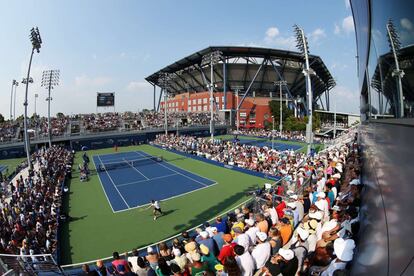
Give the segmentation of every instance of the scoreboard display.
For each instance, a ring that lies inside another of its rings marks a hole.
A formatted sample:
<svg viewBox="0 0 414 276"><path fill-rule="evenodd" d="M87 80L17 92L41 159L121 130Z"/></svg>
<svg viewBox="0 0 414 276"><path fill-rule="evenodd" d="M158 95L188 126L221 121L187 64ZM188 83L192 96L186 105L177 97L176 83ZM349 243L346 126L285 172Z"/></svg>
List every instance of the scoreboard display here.
<svg viewBox="0 0 414 276"><path fill-rule="evenodd" d="M97 93L97 106L99 107L103 107L114 106L115 104L115 93Z"/></svg>

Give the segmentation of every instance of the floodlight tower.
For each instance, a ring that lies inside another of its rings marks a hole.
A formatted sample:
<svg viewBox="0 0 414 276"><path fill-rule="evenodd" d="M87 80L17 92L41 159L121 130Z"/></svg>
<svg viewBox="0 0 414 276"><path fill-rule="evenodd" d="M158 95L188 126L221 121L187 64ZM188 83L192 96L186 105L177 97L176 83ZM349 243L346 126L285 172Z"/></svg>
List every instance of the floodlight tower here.
<svg viewBox="0 0 414 276"><path fill-rule="evenodd" d="M12 81L11 93L10 108L10 120L14 119L13 112L13 89L18 86L18 82L15 80Z"/></svg>
<svg viewBox="0 0 414 276"><path fill-rule="evenodd" d="M171 75L168 73L162 73L160 82L161 84L161 86L164 91L164 123L165 135L169 134L168 133L168 126L167 109L168 91L169 87L171 78Z"/></svg>
<svg viewBox="0 0 414 276"><path fill-rule="evenodd" d="M14 89L14 96L13 111L13 119L16 120L16 103L17 91L17 87L19 84L20 83L16 81Z"/></svg>
<svg viewBox="0 0 414 276"><path fill-rule="evenodd" d="M213 93L214 87L214 65L218 63L222 58L223 54L222 52L217 50L210 53L202 57L202 65L205 65L210 64L210 84L208 88L209 88L210 94L210 128L211 140L215 139L214 138L214 97Z"/></svg>
<svg viewBox="0 0 414 276"><path fill-rule="evenodd" d="M52 99L50 93L51 95L51 89L52 89L59 84L59 79L60 71L58 70L47 70L43 72L41 86L46 88L47 90L48 88L48 96L45 101L48 101L48 133L49 147L53 146L52 145L51 125L50 110L50 104Z"/></svg>
<svg viewBox="0 0 414 276"><path fill-rule="evenodd" d="M298 26L299 25L294 25L294 30L296 34L296 43L297 43L296 47L301 51L304 56L305 62L305 69L302 71L306 79L306 87L308 107L308 122L306 128L306 132L307 152L308 156L311 152L312 144L312 116L313 110L312 112L313 99L311 81L311 77L310 77L313 72L310 68L309 63L309 53L308 42L303 29Z"/></svg>
<svg viewBox="0 0 414 276"><path fill-rule="evenodd" d="M240 86L236 85L237 86L233 86L230 88L236 92L236 101L237 99L236 106L236 118L237 122L236 127L237 133L239 133L240 123L239 112L240 114L239 105L239 94L240 90L244 89L244 86Z"/></svg>
<svg viewBox="0 0 414 276"><path fill-rule="evenodd" d="M32 48L28 69L27 76L23 83L26 84L24 108L25 109L24 114L24 131L25 143L25 147L27 158L28 165L29 169L33 169L30 160L30 149L28 132L27 125L27 117L28 95L28 87L30 82L33 82L33 80L30 76L30 72L32 61L33 56L35 49L39 54L42 42L41 38L40 33L37 27L31 29L30 38L32 44Z"/></svg>
<svg viewBox="0 0 414 276"><path fill-rule="evenodd" d="M279 90L280 94L279 99L280 97L280 105L279 128L280 135L282 136L283 123L282 122L283 119L282 114L283 97L282 96L282 87L283 85L287 85L287 81L283 80L280 80L275 82L274 81L275 85L279 86Z"/></svg>
<svg viewBox="0 0 414 276"><path fill-rule="evenodd" d="M399 36L396 30L392 20L390 19L386 25L388 37L389 45L394 56L395 68L392 73L392 76L396 78L398 93L399 103L398 110L399 112L397 113L400 118L404 118L404 103L402 83L402 79L405 75L404 71L400 69L399 64L398 57L398 53L397 53L401 48L401 44Z"/></svg>

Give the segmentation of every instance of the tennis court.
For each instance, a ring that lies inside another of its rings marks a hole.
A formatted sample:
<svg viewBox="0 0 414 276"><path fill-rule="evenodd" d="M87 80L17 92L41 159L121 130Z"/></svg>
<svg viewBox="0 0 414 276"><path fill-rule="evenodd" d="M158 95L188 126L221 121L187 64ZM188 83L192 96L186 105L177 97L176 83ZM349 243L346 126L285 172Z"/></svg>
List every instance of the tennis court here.
<svg viewBox="0 0 414 276"><path fill-rule="evenodd" d="M113 212L118 212L139 207L148 204L150 200L164 200L179 196L212 186L217 182L195 174L171 164L159 157L153 156L141 151L133 151L129 152L117 153L93 156L93 161L106 196Z"/></svg>

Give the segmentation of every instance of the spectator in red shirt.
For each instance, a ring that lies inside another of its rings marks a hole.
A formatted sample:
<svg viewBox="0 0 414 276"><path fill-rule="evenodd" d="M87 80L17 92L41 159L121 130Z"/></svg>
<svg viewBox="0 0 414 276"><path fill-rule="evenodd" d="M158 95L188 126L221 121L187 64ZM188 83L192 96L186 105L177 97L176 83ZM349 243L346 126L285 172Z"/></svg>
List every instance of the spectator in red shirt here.
<svg viewBox="0 0 414 276"><path fill-rule="evenodd" d="M280 218L284 217L284 211L283 211L286 207L286 203L279 197L277 197L276 200L276 208L275 208L278 215L278 218Z"/></svg>
<svg viewBox="0 0 414 276"><path fill-rule="evenodd" d="M224 244L221 250L220 251L219 255L217 258L223 265L225 260L228 257L234 257L235 255L234 248L236 244L237 243L232 242L233 240L231 234L224 234L223 236Z"/></svg>

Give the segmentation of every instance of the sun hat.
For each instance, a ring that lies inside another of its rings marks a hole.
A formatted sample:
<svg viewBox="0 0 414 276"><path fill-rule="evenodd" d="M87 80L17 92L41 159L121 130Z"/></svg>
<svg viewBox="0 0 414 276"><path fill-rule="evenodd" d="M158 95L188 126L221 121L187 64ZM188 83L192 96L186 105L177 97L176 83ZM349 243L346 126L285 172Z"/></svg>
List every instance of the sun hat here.
<svg viewBox="0 0 414 276"><path fill-rule="evenodd" d="M293 259L294 257L294 252L290 249L286 249L280 248L278 252L278 254L284 258L284 259L288 261Z"/></svg>
<svg viewBox="0 0 414 276"><path fill-rule="evenodd" d="M334 241L334 251L337 258L343 261L348 262L352 260L355 246L355 244L354 240L350 239L345 240L341 238L339 238Z"/></svg>

